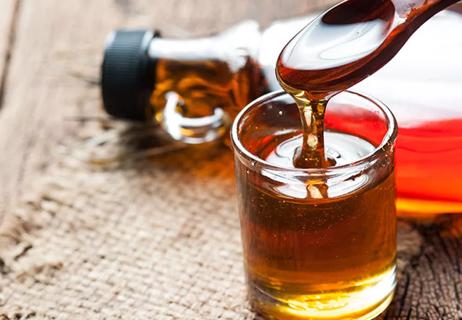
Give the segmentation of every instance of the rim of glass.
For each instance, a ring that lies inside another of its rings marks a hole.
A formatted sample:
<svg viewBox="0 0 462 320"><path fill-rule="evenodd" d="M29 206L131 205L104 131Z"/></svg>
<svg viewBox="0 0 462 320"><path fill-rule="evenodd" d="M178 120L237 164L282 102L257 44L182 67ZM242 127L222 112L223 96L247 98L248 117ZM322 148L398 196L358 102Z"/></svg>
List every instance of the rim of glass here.
<svg viewBox="0 0 462 320"><path fill-rule="evenodd" d="M361 166L367 167L372 164L373 160L379 158L380 154L385 151L387 146L394 144L397 136L397 121L390 109L382 102L376 98L368 96L362 93L350 90L346 90L338 94L346 93L355 95L372 103L384 114L388 127L387 131L383 137L381 143L368 155L353 162L335 167L321 168L294 168L278 166L272 164L258 157L245 148L241 142L238 135L238 126L243 117L254 107L284 95L291 95L283 90L268 93L258 98L247 105L242 109L236 117L232 125L231 132L231 139L234 150L241 157L247 160L253 161L261 166L272 170L279 171L299 173L317 174L334 173L340 173L347 169L355 168Z"/></svg>

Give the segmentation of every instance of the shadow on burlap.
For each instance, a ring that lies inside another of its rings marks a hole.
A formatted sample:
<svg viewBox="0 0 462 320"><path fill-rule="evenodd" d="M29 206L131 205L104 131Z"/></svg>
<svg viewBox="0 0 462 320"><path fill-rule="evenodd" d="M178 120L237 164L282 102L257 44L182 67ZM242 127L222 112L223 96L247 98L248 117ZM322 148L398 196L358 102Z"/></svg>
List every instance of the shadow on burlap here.
<svg viewBox="0 0 462 320"><path fill-rule="evenodd" d="M1 229L0 270L1 275L0 304L0 319L28 319L32 318L61 319L257 319L246 304L238 218L235 207L235 195L231 151L223 148L187 150L154 158L139 157L112 167L96 167L74 159L75 148L71 148L55 158L46 175L28 194L25 200L8 216ZM412 255L418 235L404 226L401 236L402 254L399 264L402 269ZM107 148L103 143L98 148Z"/></svg>

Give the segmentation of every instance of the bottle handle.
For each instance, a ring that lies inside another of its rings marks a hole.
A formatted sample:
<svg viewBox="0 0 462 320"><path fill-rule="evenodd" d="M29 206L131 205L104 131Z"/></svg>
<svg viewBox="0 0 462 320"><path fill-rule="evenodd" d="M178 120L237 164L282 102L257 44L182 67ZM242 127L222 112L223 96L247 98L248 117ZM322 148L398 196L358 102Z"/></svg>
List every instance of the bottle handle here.
<svg viewBox="0 0 462 320"><path fill-rule="evenodd" d="M223 109L219 108L215 109L213 114L211 115L198 118L192 118L184 116L181 110L184 110L184 102L176 92L170 91L165 94L166 104L162 114L162 119L160 123L161 128L174 140L193 145L202 144L221 140L228 131L230 125L230 121L229 117Z"/></svg>

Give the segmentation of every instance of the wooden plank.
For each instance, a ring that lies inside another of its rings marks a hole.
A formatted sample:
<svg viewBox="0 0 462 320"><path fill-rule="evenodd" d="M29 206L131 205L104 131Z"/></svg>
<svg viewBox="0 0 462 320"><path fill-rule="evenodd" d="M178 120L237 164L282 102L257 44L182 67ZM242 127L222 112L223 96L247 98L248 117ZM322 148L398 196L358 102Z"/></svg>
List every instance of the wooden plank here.
<svg viewBox="0 0 462 320"><path fill-rule="evenodd" d="M0 107L1 107L4 94L7 70L8 64L9 66L10 55L14 41L15 26L16 18L18 12L19 4L18 0L3 0L1 5L0 16Z"/></svg>
<svg viewBox="0 0 462 320"><path fill-rule="evenodd" d="M461 319L462 301L462 215L439 216L435 221L428 222L418 221L411 222L406 226L401 228L401 240L411 233L416 231L421 240L415 239L399 244L403 250L399 252L400 259L404 259L408 261L407 267L400 272L396 296L387 313L386 319L396 320L401 319Z"/></svg>

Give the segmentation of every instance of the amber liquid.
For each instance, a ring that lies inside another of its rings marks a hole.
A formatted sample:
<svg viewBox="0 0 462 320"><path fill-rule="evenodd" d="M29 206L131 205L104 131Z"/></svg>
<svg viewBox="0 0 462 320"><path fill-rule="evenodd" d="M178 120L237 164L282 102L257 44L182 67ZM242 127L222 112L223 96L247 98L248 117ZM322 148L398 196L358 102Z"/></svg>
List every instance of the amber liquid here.
<svg viewBox="0 0 462 320"><path fill-rule="evenodd" d="M385 162L370 170L344 182L336 183L330 178L289 185L275 183L270 172L254 172L241 164L236 167L240 189L241 230L250 300L255 309L271 318L282 319L371 319L381 313L391 300L395 283L396 228L395 215L395 193L393 167L393 162ZM300 131L288 134L270 136L247 143L253 147L249 150L260 158L280 167L293 167L295 151L303 139ZM328 131L325 137L326 153L340 165L352 162L370 153L376 147L367 141L354 136Z"/></svg>
<svg viewBox="0 0 462 320"><path fill-rule="evenodd" d="M462 169L462 148L460 148L462 141L461 129L462 125L461 119L426 122L417 127L409 128L401 128L397 143L397 155L396 160L399 165L399 169L397 174L398 192L397 204L401 215L418 216L422 214L462 213L462 180L460 176ZM432 181L431 177L438 177L437 181ZM420 163L417 168L415 163Z"/></svg>
<svg viewBox="0 0 462 320"><path fill-rule="evenodd" d="M154 110L156 118L159 122L166 103L166 97L170 91L178 94L181 100L181 112L185 117L195 118L213 115L215 108L221 108L233 119L244 106L264 93L268 89L259 65L252 57L246 41L236 42L235 38L241 39L240 33L244 30L236 30L222 35L209 38L188 40L162 39L155 39L152 45L152 57L155 61L155 86L150 99L150 103ZM228 41L227 37L232 37Z"/></svg>
<svg viewBox="0 0 462 320"><path fill-rule="evenodd" d="M213 114L214 108L223 108L233 119L241 108L264 92L258 85L263 82L257 65L250 59L238 71L233 71L226 62L217 60L197 61L190 62L161 59L156 65L156 86L151 96L151 104L156 107L156 111L161 111L166 103L165 97L168 92L173 91L180 95L185 107L183 114L188 117L202 117Z"/></svg>

